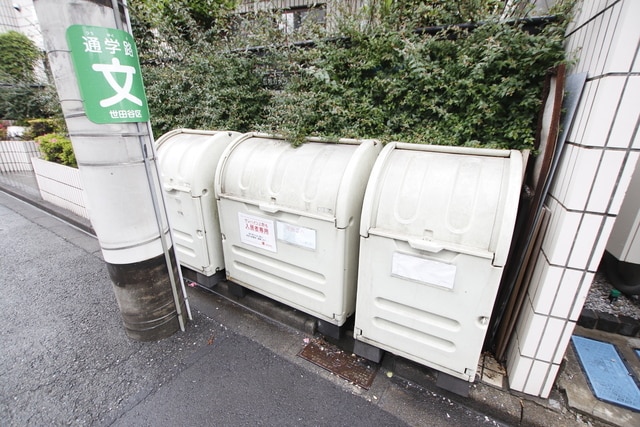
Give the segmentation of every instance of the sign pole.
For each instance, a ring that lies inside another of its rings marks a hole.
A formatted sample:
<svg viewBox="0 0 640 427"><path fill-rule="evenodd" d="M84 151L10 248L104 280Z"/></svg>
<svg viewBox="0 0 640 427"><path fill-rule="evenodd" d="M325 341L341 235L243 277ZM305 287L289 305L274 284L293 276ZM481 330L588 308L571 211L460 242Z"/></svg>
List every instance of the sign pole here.
<svg viewBox="0 0 640 427"><path fill-rule="evenodd" d="M35 0L34 5L41 25L50 64L67 126L82 177L91 221L99 241L128 336L133 339L146 341L162 339L185 327L185 310L189 311L170 234L166 211L160 198L161 192L146 99L135 43L130 33L122 29L128 20L126 1L97 2L90 0L67 2L52 0ZM182 292L178 291L177 280L183 287Z"/></svg>

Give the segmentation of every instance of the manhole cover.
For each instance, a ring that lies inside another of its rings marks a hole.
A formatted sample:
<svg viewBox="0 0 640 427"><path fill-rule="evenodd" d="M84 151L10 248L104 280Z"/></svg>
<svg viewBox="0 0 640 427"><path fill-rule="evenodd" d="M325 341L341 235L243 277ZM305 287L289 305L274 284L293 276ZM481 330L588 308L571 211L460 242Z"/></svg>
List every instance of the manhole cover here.
<svg viewBox="0 0 640 427"><path fill-rule="evenodd" d="M320 340L312 340L299 352L299 356L325 369L354 384L360 387L369 390L379 366L376 364L365 359L352 354L348 354L333 345Z"/></svg>

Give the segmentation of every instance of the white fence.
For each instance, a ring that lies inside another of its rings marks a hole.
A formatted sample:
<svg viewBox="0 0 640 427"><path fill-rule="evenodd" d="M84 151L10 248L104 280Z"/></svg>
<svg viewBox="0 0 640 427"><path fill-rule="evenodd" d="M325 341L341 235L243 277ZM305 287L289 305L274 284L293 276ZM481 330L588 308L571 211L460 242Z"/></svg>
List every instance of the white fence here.
<svg viewBox="0 0 640 427"><path fill-rule="evenodd" d="M42 198L51 203L66 209L76 214L85 218L89 218L89 214L86 208L83 186L79 170L75 168L47 161L37 158L32 158L33 167L40 192Z"/></svg>
<svg viewBox="0 0 640 427"><path fill-rule="evenodd" d="M19 141L7 140L5 141L0 141L0 172L14 172L33 171L31 160L31 157L36 157L40 158L41 154L35 142L33 141Z"/></svg>

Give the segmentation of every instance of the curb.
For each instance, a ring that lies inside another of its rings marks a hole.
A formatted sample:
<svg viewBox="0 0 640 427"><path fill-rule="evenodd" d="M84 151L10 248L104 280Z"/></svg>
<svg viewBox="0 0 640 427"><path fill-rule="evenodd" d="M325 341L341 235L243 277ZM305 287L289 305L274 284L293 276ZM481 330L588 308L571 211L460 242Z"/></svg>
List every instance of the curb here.
<svg viewBox="0 0 640 427"><path fill-rule="evenodd" d="M85 232L95 236L96 234L89 220L57 206L42 199L37 199L30 195L0 183L0 191L5 193L38 208L51 215L56 217Z"/></svg>
<svg viewBox="0 0 640 427"><path fill-rule="evenodd" d="M586 329L593 329L605 332L617 334L629 337L640 337L640 321L629 316L623 315L615 315L604 312L597 312L591 309L583 309L577 323L580 326Z"/></svg>

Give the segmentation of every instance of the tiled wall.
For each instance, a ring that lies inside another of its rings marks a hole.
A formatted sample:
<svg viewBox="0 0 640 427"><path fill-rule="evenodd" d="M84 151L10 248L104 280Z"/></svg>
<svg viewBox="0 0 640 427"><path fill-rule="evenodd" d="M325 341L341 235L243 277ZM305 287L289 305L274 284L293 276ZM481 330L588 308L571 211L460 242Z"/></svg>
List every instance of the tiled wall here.
<svg viewBox="0 0 640 427"><path fill-rule="evenodd" d="M520 314L507 354L507 371L511 388L532 395L548 397L604 250L640 153L638 126L640 114L640 60L638 56L640 29L636 19L640 16L640 0L583 0L567 33L567 49L576 60L569 73L587 73L587 79L546 204L552 214L540 252L536 256L536 266L529 287L527 299Z"/></svg>

